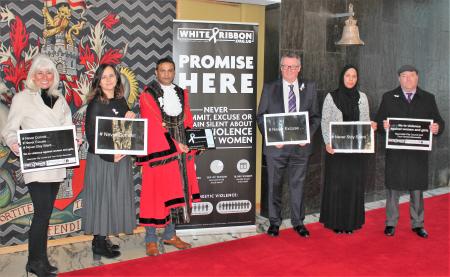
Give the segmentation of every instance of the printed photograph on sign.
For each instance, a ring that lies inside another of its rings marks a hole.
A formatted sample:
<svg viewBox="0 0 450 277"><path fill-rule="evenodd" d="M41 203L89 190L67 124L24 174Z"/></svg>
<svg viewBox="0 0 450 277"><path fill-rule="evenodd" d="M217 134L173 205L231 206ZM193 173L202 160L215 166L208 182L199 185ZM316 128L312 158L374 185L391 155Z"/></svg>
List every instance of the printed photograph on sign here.
<svg viewBox="0 0 450 277"><path fill-rule="evenodd" d="M147 155L147 119L134 119L111 117L102 117L98 116L96 119L95 142L95 154L113 154L136 155Z"/></svg>
<svg viewBox="0 0 450 277"><path fill-rule="evenodd" d="M309 122L308 112L298 112L294 113L286 113L264 114L264 120L265 142L267 146L280 145L295 144L299 144L310 143Z"/></svg>
<svg viewBox="0 0 450 277"><path fill-rule="evenodd" d="M374 153L374 132L371 126L371 122L353 121L355 122L330 122L330 143L335 153Z"/></svg>

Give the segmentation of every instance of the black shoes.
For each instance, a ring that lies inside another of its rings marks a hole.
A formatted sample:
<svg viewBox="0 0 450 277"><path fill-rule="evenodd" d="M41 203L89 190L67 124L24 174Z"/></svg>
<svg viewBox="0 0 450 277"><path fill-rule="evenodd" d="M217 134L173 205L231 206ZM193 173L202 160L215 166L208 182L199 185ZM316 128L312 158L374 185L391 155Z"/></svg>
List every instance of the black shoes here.
<svg viewBox="0 0 450 277"><path fill-rule="evenodd" d="M309 237L310 233L309 232L304 225L298 225L293 227L294 231L298 233L300 236L305 237ZM279 226L274 225L270 225L267 231L267 234L270 236L275 237L279 235Z"/></svg>
<svg viewBox="0 0 450 277"><path fill-rule="evenodd" d="M267 231L267 234L270 236L275 237L279 235L279 226L274 225L270 225Z"/></svg>
<svg viewBox="0 0 450 277"><path fill-rule="evenodd" d="M108 238L106 236L106 241L109 246L112 250L119 250L120 248L120 246L112 243L112 241ZM94 247L94 243L97 238L94 235L94 238L92 242L92 247Z"/></svg>
<svg viewBox="0 0 450 277"><path fill-rule="evenodd" d="M298 226L294 226L293 229L302 237L309 237L310 235L309 231L308 231L304 225L296 225Z"/></svg>
<svg viewBox="0 0 450 277"><path fill-rule="evenodd" d="M108 258L110 259L118 257L121 255L120 251L114 250L111 247L108 243L105 237L98 236L94 236L93 246L92 248L93 254L93 258L94 260L98 260L102 257Z"/></svg>
<svg viewBox="0 0 450 277"><path fill-rule="evenodd" d="M426 238L428 237L428 234L426 230L422 227L417 227L412 229L412 231L416 233L419 237ZM386 226L384 232L385 235L388 236L394 236L395 232L395 227L391 226Z"/></svg>
<svg viewBox="0 0 450 277"><path fill-rule="evenodd" d="M395 227L393 226L386 226L384 232L385 235L388 236L394 236L395 232Z"/></svg>
<svg viewBox="0 0 450 277"><path fill-rule="evenodd" d="M28 277L28 272L32 273L39 277L54 277L58 276L54 273L48 270L46 263L42 261L30 261L26 264L26 268L27 275Z"/></svg>
<svg viewBox="0 0 450 277"><path fill-rule="evenodd" d="M108 238L106 238L106 241L109 246L112 250L119 250L120 248L120 246L112 243L112 241Z"/></svg>
<svg viewBox="0 0 450 277"><path fill-rule="evenodd" d="M416 227L418 228L413 228L412 231L416 233L419 237L426 238L428 237L428 234L426 230L422 227Z"/></svg>

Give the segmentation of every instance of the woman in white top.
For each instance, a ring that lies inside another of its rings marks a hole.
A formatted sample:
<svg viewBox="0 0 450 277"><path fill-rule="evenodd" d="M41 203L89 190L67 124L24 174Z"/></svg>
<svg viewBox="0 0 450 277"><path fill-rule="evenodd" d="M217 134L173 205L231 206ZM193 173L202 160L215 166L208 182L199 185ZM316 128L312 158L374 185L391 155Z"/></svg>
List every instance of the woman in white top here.
<svg viewBox="0 0 450 277"><path fill-rule="evenodd" d="M47 56L39 54L34 58L25 83L25 89L14 96L10 109L7 122L2 132L2 136L9 147L15 154L19 155L19 146L17 138L17 130L21 130L50 127L55 127L72 124L71 111L64 97L58 90L59 75L55 65ZM49 264L47 253L47 229L60 183L66 178L66 168L54 169L27 173L23 173L24 181L28 188L34 208L34 214L30 228L28 241L29 249L28 261L26 267L27 272L31 272L39 276L56 276L57 268Z"/></svg>

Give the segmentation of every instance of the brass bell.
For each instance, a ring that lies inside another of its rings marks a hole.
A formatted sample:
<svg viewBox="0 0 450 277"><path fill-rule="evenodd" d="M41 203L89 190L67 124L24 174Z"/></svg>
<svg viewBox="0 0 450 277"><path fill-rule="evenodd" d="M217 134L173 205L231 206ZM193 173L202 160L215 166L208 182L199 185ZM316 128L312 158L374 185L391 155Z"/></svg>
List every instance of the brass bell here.
<svg viewBox="0 0 450 277"><path fill-rule="evenodd" d="M334 44L338 45L364 45L364 42L360 39L358 26L357 25L357 21L352 15L346 20L345 21L345 25L343 29L342 37L339 41ZM351 3L349 6L349 13L354 14L353 10L353 6Z"/></svg>

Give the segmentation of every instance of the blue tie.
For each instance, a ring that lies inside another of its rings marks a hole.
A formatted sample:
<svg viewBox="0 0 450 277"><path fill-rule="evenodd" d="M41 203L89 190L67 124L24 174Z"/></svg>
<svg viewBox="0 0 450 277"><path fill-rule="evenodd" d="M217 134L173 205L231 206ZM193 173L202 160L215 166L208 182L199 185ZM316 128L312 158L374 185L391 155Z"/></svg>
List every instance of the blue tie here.
<svg viewBox="0 0 450 277"><path fill-rule="evenodd" d="M289 85L290 89L288 99L289 112L296 112L296 97L293 90L294 86L295 85Z"/></svg>

